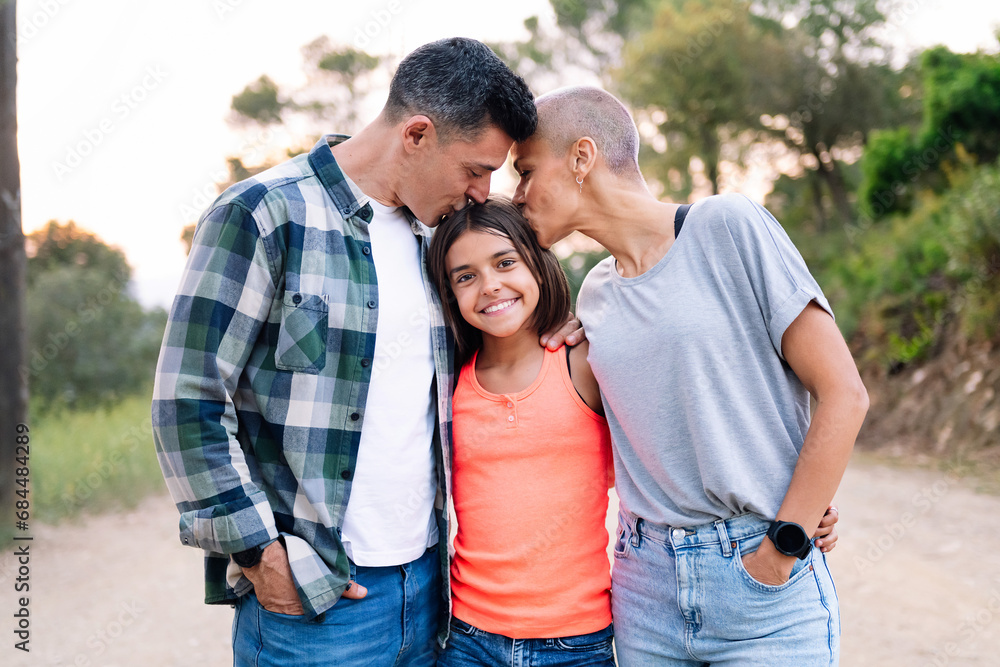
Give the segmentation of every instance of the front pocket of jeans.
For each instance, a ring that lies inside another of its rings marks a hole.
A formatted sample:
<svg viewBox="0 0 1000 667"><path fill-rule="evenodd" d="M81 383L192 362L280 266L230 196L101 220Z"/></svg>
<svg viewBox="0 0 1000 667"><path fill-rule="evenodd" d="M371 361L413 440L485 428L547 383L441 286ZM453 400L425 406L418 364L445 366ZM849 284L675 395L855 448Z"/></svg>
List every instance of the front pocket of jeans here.
<svg viewBox="0 0 1000 667"><path fill-rule="evenodd" d="M559 649L567 651L576 651L581 652L590 651L611 650L613 638L613 631L609 628L595 633L584 635L560 638L556 638L555 642Z"/></svg>
<svg viewBox="0 0 1000 667"><path fill-rule="evenodd" d="M463 635L470 636L476 636L478 629L463 621L455 617L452 617L450 624L452 630Z"/></svg>
<svg viewBox="0 0 1000 667"><path fill-rule="evenodd" d="M286 292L282 299L282 309L275 354L275 364L278 369L314 374L318 374L325 364L328 328L328 315L329 309L326 295L312 295L296 292Z"/></svg>
<svg viewBox="0 0 1000 667"><path fill-rule="evenodd" d="M627 543L629 538L626 534L628 531L625 525L619 521L617 529L617 534L613 550L614 557L618 559L623 559L627 557Z"/></svg>
<svg viewBox="0 0 1000 667"><path fill-rule="evenodd" d="M271 611L265 608L263 604L257 598L256 603L259 609L261 615L264 619L268 618L285 623L294 623L296 624L304 622L306 618L303 614L294 615Z"/></svg>
<svg viewBox="0 0 1000 667"><path fill-rule="evenodd" d="M748 572L743 562L743 546L738 544L733 556L736 560L736 567L744 581L754 589L767 593L777 593L787 590L799 581L804 579L810 574L812 566L812 552L803 560L797 559L789 578L785 583L775 586L758 581ZM754 547L747 555L756 551Z"/></svg>

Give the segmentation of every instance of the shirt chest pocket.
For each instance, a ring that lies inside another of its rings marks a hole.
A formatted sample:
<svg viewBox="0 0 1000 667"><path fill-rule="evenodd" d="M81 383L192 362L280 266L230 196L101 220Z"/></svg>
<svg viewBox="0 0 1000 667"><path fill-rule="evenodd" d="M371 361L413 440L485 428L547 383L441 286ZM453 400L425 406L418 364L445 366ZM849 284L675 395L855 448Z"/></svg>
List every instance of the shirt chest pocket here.
<svg viewBox="0 0 1000 667"><path fill-rule="evenodd" d="M282 298L281 315L275 354L275 364L277 369L316 374L325 366L327 348L329 308L327 295L315 295L298 292L286 292Z"/></svg>

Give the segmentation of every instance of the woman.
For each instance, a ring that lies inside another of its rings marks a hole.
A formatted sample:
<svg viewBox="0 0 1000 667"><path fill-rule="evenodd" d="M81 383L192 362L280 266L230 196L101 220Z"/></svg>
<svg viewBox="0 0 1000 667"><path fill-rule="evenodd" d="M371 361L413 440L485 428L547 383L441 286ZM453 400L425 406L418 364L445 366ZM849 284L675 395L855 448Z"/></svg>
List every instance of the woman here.
<svg viewBox="0 0 1000 667"><path fill-rule="evenodd" d="M839 659L839 612L835 590L823 554L809 542L838 486L868 406L867 394L825 299L789 238L766 210L740 195L711 196L688 209L658 201L647 189L637 163L639 133L620 101L598 88L570 88L539 98L537 133L513 148L514 165L521 178L514 198L545 248L576 230L603 244L613 255L592 270L579 294L578 313L590 340L589 362L599 383L613 441L617 490L621 501L612 588L617 652L622 665L784 664L829 666ZM810 421L810 394L818 406Z"/></svg>

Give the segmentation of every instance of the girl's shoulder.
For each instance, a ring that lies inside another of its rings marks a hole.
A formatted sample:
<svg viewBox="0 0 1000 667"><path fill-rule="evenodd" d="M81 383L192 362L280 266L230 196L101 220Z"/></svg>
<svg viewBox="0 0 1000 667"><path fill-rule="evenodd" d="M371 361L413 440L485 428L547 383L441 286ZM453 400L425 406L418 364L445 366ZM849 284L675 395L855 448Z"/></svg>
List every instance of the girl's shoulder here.
<svg viewBox="0 0 1000 667"><path fill-rule="evenodd" d="M585 403L597 414L604 415L604 410L598 383L587 358L589 353L589 341L585 340L575 346L569 348L568 361L571 380L578 393Z"/></svg>

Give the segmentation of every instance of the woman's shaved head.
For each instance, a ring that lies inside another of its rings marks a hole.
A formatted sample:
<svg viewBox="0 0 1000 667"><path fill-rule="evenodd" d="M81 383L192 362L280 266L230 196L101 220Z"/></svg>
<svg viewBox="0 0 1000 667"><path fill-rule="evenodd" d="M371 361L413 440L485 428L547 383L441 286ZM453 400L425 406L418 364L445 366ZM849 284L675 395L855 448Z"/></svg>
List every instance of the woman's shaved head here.
<svg viewBox="0 0 1000 667"><path fill-rule="evenodd" d="M535 136L543 139L555 154L563 154L580 138L589 137L594 141L608 168L614 175L642 177L638 167L639 136L636 126L629 112L619 100L609 93L598 88L581 86L560 89L537 98L538 122Z"/></svg>

